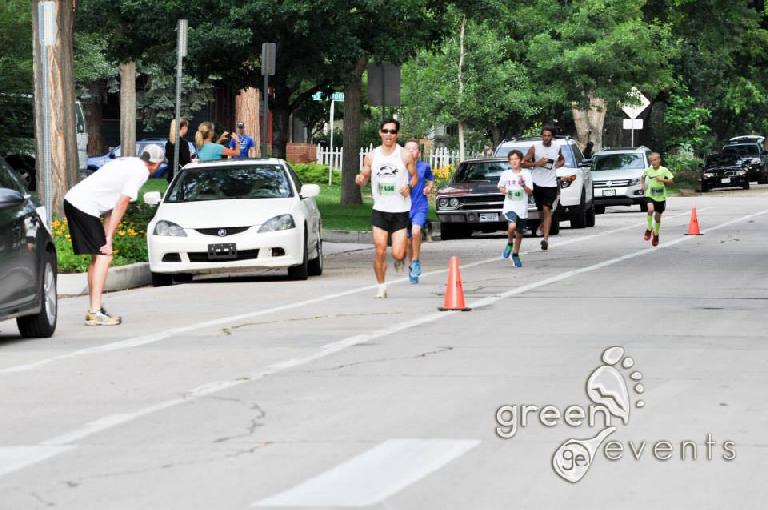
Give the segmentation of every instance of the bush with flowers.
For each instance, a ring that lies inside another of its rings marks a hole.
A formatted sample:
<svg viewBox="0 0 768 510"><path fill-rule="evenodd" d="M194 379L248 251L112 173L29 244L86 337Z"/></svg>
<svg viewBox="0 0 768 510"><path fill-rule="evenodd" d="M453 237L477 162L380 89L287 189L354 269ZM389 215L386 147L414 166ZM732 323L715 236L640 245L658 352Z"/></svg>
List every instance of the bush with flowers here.
<svg viewBox="0 0 768 510"><path fill-rule="evenodd" d="M447 185L453 175L456 168L454 164L449 164L433 169L433 174L435 178L435 189L441 188Z"/></svg>
<svg viewBox="0 0 768 510"><path fill-rule="evenodd" d="M146 226L154 212L152 208L141 203L132 203L129 207L115 234L113 241L113 266L118 266L147 261ZM58 270L63 273L85 272L91 260L90 255L75 255L72 250L71 239L66 218L54 218L51 226L57 252Z"/></svg>

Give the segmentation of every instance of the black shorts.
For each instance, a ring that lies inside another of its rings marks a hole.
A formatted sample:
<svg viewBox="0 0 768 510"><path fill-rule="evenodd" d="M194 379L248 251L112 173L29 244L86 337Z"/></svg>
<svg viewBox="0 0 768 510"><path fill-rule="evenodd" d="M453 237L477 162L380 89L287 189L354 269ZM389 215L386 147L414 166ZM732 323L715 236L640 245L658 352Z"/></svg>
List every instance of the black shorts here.
<svg viewBox="0 0 768 510"><path fill-rule="evenodd" d="M72 246L74 254L81 255L100 255L100 248L106 244L106 239L104 229L100 218L90 215L78 209L65 200L64 203L64 210L68 223Z"/></svg>
<svg viewBox="0 0 768 510"><path fill-rule="evenodd" d="M541 187L534 184L533 187L533 194L537 209L541 211L545 206L551 209L557 197L558 187Z"/></svg>
<svg viewBox="0 0 768 510"><path fill-rule="evenodd" d="M650 198L646 198L646 203L649 204L653 204L654 211L660 214L664 212L666 207L666 201L654 201Z"/></svg>
<svg viewBox="0 0 768 510"><path fill-rule="evenodd" d="M372 213L371 221L372 225L388 232L393 233L407 228L410 222L410 215L409 211L395 213L379 211L374 209Z"/></svg>

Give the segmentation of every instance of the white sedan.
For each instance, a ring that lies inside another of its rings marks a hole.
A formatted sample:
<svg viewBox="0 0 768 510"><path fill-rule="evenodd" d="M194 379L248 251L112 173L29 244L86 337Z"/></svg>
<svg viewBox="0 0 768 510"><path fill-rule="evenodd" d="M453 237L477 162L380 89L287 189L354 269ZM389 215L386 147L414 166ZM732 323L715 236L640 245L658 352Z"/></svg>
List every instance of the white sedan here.
<svg viewBox="0 0 768 510"><path fill-rule="evenodd" d="M323 273L323 261L320 214L314 200L320 190L317 184L303 184L288 163L279 159L259 159L255 160L232 160L188 165L175 177L161 201L157 192L145 194L145 202L151 205L160 204L147 229L148 253L153 285L170 285L173 280L189 281L195 273L222 273L259 268L286 267L291 278L303 279Z"/></svg>

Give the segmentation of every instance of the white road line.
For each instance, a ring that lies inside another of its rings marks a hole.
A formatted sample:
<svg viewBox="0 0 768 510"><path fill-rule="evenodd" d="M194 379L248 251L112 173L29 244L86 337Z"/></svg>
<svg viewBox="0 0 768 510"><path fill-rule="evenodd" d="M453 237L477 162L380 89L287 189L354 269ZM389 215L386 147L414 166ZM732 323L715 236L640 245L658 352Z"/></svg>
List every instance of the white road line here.
<svg viewBox="0 0 768 510"><path fill-rule="evenodd" d="M462 455L479 444L479 440L415 439L390 439L363 453L339 465L284 492L256 502L251 506L260 507L362 507L379 503L432 473Z"/></svg>
<svg viewBox="0 0 768 510"><path fill-rule="evenodd" d="M307 355L275 363L250 375L222 381L214 381L197 387L184 394L182 398L170 399L131 413L114 414L89 423L77 430L52 438L41 443L44 446L64 446L117 426L128 423L144 416L235 387L262 379L267 376L277 374L286 370L299 367L345 350L350 347L395 334L402 331L439 320L461 312L447 311L433 313L389 327L349 337L326 344L317 351ZM648 248L610 259L576 270L568 271L543 280L515 288L501 294L485 298L468 304L475 308L487 306L513 295L561 281L571 277L600 269L637 256L653 253L662 248L666 248L697 237L698 236L684 236L674 240L661 244L656 248ZM704 234L768 213L768 209L741 217L704 230Z"/></svg>
<svg viewBox="0 0 768 510"><path fill-rule="evenodd" d="M75 446L5 446L0 448L0 477L17 470L42 461L68 450L75 448Z"/></svg>
<svg viewBox="0 0 768 510"><path fill-rule="evenodd" d="M30 371L42 368L56 362L88 356L144 346L187 333L213 327L228 325L234 322L243 321L257 317L302 307L335 299L362 292L376 289L376 285L367 285L340 292L248 313L240 314L169 329L150 334L77 350L69 353L42 359L34 362L2 368L0 370L0 376L10 374ZM628 226L578 237L551 244L554 248L585 241L598 237L636 228L637 224L633 224ZM460 266L464 269L499 261L498 256ZM447 268L423 273L422 278L447 273ZM407 277L388 281L389 285L399 284L408 281ZM689 214L685 213L672 218Z"/></svg>

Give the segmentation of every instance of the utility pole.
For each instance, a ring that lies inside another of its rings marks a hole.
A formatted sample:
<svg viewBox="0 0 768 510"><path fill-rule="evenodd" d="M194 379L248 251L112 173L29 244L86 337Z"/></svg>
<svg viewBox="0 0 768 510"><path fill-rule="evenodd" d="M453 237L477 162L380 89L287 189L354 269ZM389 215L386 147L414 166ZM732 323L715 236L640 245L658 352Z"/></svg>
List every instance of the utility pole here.
<svg viewBox="0 0 768 510"><path fill-rule="evenodd" d="M276 54L276 43L262 43L261 66L261 72L264 78L263 85L263 100L261 154L262 159L267 156L267 140L268 130L267 126L268 118L268 77L275 74Z"/></svg>
<svg viewBox="0 0 768 510"><path fill-rule="evenodd" d="M175 174L178 170L180 147L181 94L182 88L182 69L183 59L187 54L187 41L188 19L179 19L177 23L177 59L176 90L175 132L174 156L172 169Z"/></svg>

